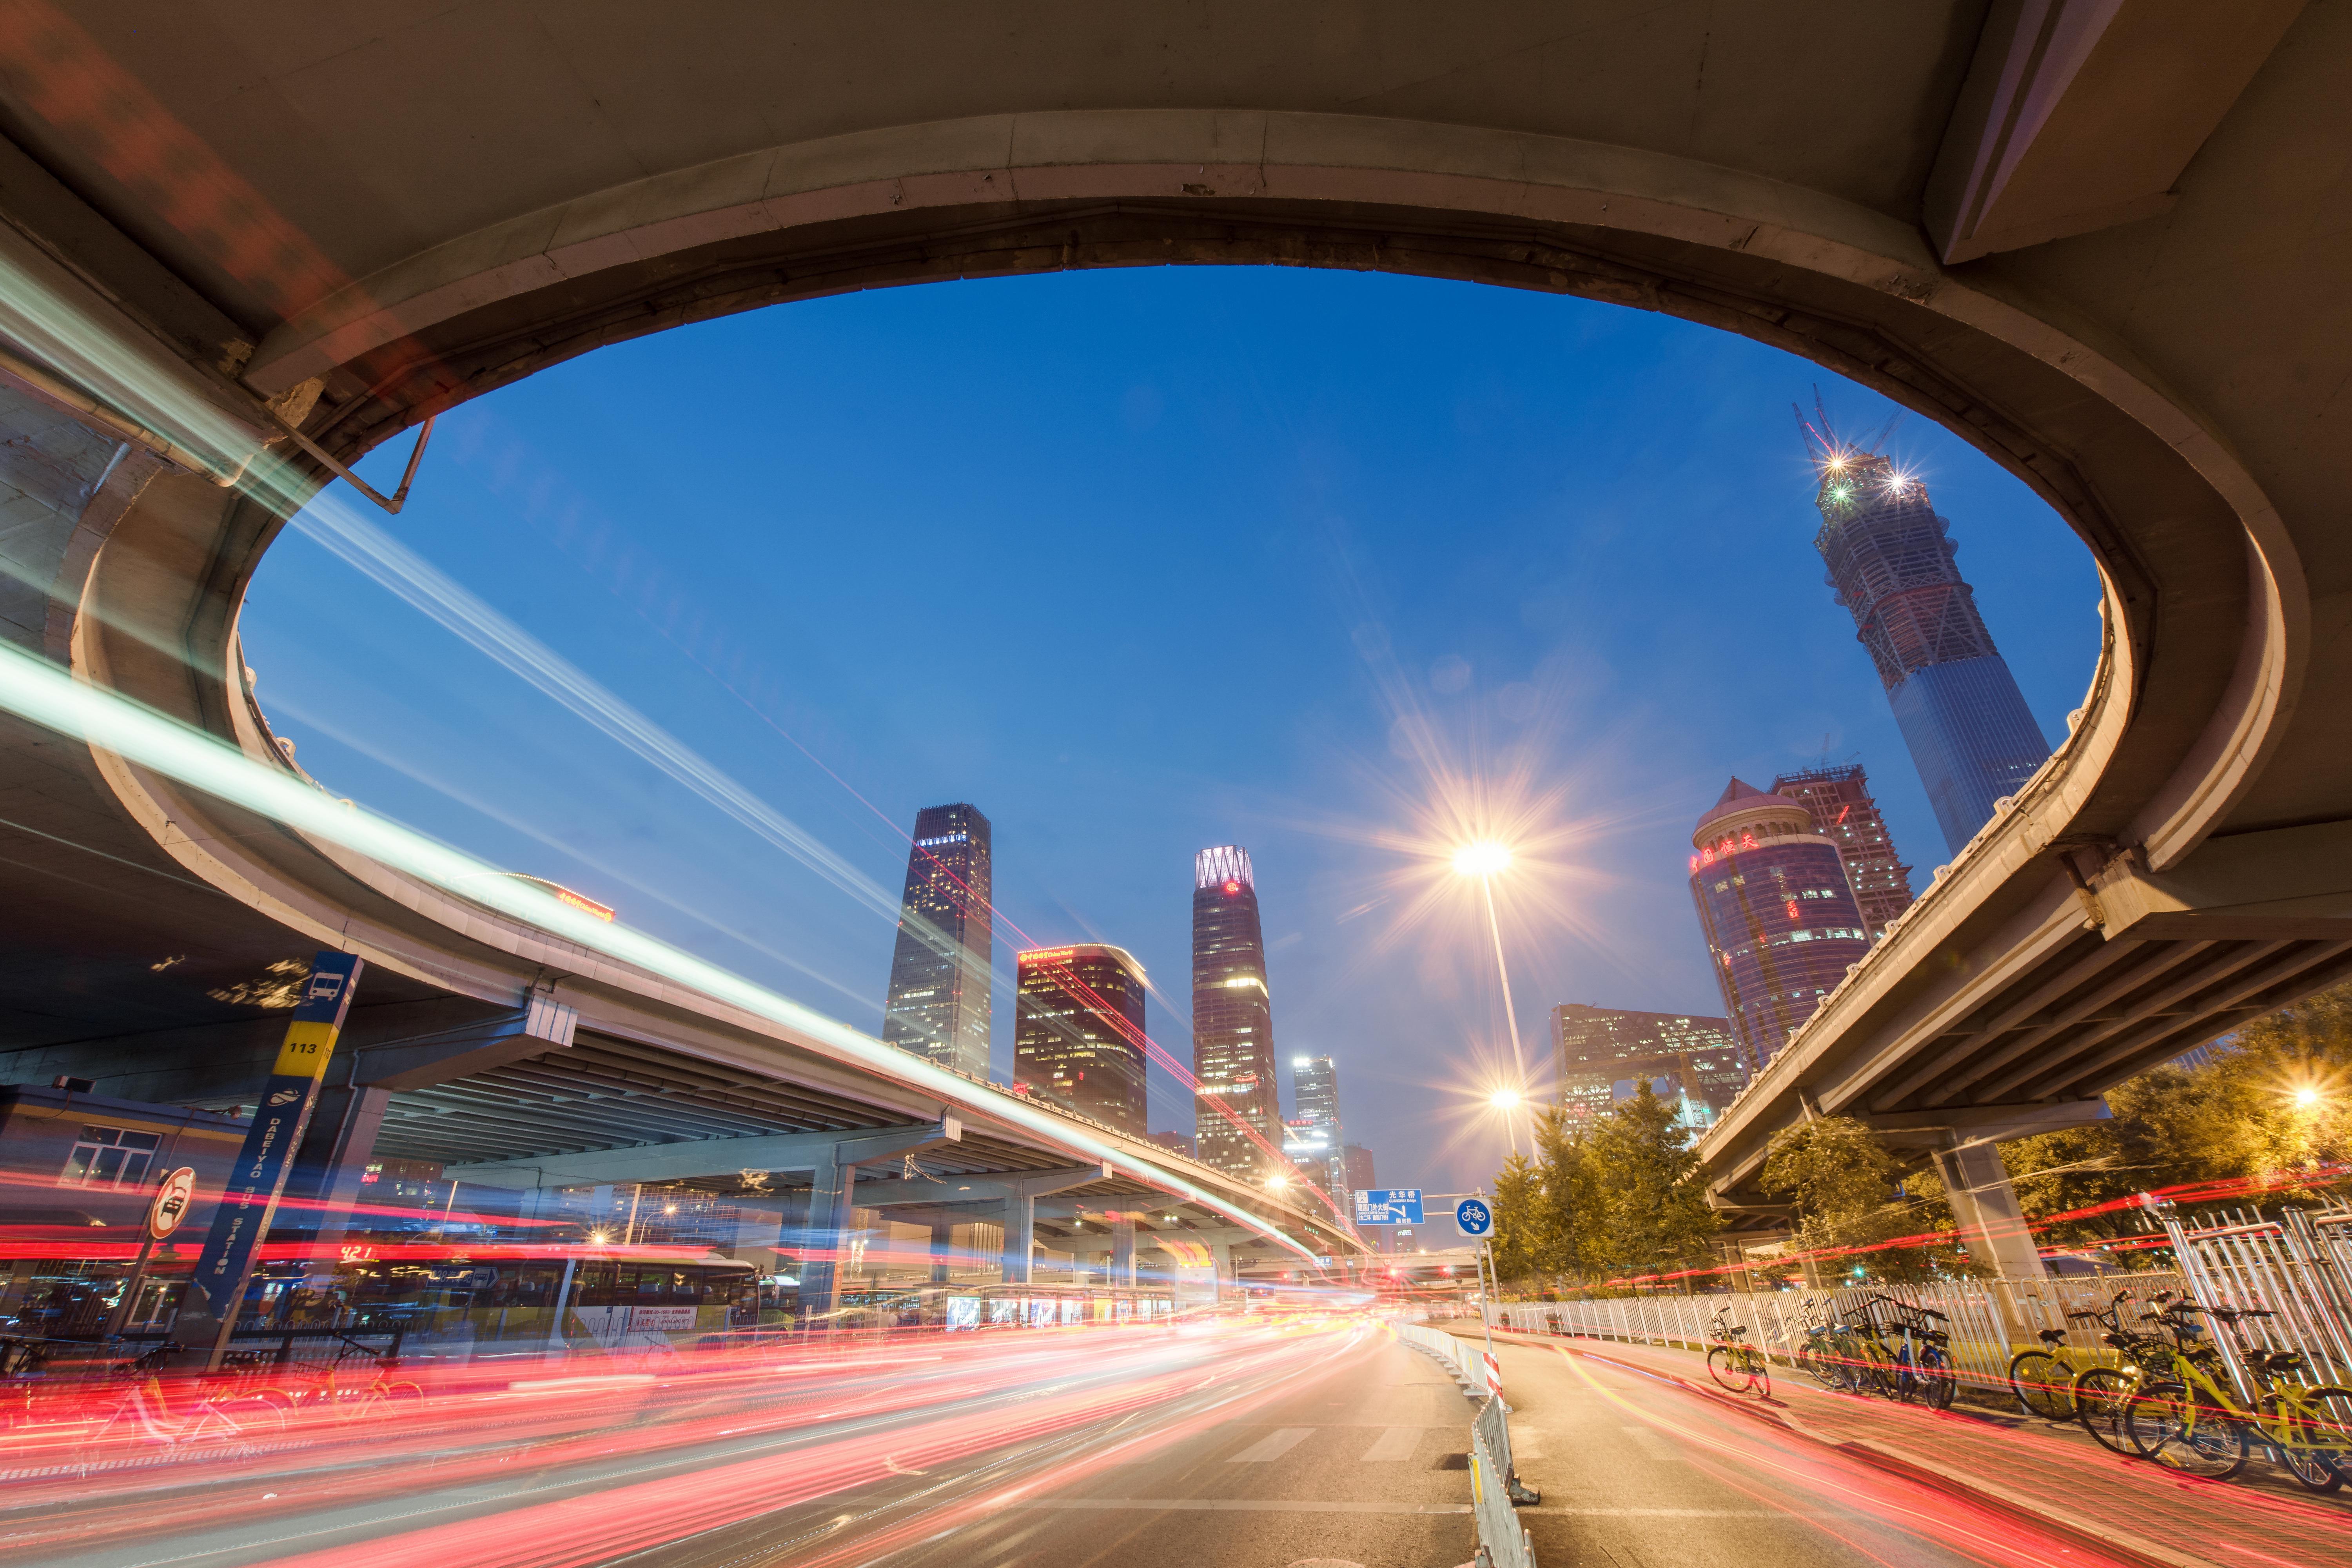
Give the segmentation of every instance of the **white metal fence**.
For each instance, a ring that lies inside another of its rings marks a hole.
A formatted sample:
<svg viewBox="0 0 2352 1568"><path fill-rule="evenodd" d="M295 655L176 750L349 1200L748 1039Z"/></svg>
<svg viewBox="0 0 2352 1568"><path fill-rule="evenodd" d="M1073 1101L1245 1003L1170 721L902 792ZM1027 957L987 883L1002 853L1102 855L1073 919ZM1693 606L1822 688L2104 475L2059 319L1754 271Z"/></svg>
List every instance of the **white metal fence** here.
<svg viewBox="0 0 2352 1568"><path fill-rule="evenodd" d="M2160 1293L2189 1300L2213 1315L2211 1335L2243 1384L2235 1337L2262 1349L2300 1351L2317 1379L2352 1384L2352 1208L2279 1211L2276 1217L2242 1214L2192 1226L2163 1205L2150 1205L2147 1241L2170 1249L2176 1268L2026 1280L1949 1280L1923 1285L1616 1298L1499 1307L1496 1324L1519 1331L1703 1350L1719 1340L1711 1326L1719 1311L1754 1344L1785 1363L1811 1324L1857 1321L1868 1295L1880 1295L1945 1314L1955 1371L1962 1382L1993 1389L2006 1386L2008 1361L2045 1330L2062 1330L2072 1361L2083 1366L2113 1359L2090 1315L2106 1310L2119 1292L2129 1293L2121 1309L2124 1327L2139 1328ZM2252 1308L2272 1315L2238 1319L2233 1333L2216 1310Z"/></svg>

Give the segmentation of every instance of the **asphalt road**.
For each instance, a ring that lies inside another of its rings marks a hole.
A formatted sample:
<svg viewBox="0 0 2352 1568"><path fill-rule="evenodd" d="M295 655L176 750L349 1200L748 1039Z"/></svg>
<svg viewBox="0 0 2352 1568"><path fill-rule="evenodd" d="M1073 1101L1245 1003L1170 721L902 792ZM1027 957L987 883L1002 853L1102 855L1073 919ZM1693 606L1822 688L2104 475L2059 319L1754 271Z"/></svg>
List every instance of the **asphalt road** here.
<svg viewBox="0 0 2352 1568"><path fill-rule="evenodd" d="M647 1568L1144 1568L1160 1563L1283 1568L1314 1560L1373 1568L1454 1568L1475 1554L1465 1452L1475 1405L1436 1365L1365 1319L893 1344L855 1357L604 1385L572 1381L432 1402L404 1426L320 1428L299 1443L236 1459L15 1483L0 1493L0 1553L16 1568L219 1568L264 1562L302 1568L553 1568L623 1563ZM1543 1489L1541 1505L1518 1510L1544 1568L2063 1563L2094 1568L2100 1557L1762 1423L1664 1378L1544 1346L1500 1346L1521 1477Z"/></svg>

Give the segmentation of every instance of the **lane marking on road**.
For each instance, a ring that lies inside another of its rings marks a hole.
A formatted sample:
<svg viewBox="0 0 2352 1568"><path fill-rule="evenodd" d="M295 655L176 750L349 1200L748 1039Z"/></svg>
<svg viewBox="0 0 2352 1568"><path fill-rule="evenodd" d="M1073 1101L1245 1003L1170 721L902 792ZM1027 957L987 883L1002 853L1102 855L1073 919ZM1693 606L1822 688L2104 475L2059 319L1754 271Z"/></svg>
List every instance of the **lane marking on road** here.
<svg viewBox="0 0 2352 1568"><path fill-rule="evenodd" d="M1363 1454L1362 1460L1370 1463L1406 1461L1412 1458L1421 1440L1422 1428L1411 1426L1395 1426L1386 1429Z"/></svg>
<svg viewBox="0 0 2352 1568"><path fill-rule="evenodd" d="M1308 1436L1312 1429L1305 1427L1291 1427L1279 1430L1228 1458L1228 1463L1264 1463L1278 1459Z"/></svg>

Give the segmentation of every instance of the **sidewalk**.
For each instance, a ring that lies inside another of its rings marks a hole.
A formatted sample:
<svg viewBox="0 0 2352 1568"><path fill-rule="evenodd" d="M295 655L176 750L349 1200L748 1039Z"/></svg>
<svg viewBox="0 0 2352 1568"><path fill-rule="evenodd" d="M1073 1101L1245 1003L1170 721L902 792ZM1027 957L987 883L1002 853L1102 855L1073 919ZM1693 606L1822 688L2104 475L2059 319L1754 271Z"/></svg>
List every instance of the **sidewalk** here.
<svg viewBox="0 0 2352 1568"><path fill-rule="evenodd" d="M1559 1339L1496 1331L1496 1342L1603 1362L1667 1380L1724 1409L1906 1477L2176 1568L2221 1563L2256 1568L2352 1568L2352 1490L2324 1498L2294 1489L2259 1456L2250 1459L2242 1480L2213 1483L2105 1451L2080 1429L1962 1411L1938 1412L1824 1391L1775 1366L1769 1401L1727 1394L1707 1378L1703 1357L1689 1351L1583 1339ZM1431 1324L1475 1342L1482 1332L1474 1323Z"/></svg>

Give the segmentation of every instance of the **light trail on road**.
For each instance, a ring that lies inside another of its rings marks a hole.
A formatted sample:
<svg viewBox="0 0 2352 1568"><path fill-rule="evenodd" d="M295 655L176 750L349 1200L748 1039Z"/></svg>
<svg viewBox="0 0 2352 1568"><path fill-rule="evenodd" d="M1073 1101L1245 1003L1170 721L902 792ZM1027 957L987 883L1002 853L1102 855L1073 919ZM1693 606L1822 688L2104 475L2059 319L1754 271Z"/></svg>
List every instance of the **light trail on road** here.
<svg viewBox="0 0 2352 1568"><path fill-rule="evenodd" d="M177 1454L154 1429L94 1441L102 1408L0 1434L0 1476L9 1479L9 1502L0 1512L0 1549L13 1563L135 1565L366 1563L394 1568L523 1568L608 1562L749 1524L806 1538L791 1561L826 1561L834 1543L867 1553L960 1526L1044 1482L1066 1483L1244 1411L1381 1335L1367 1321L1316 1318L916 1338L849 1352L817 1338L785 1351L726 1351L416 1373L428 1396L355 1421L331 1409L295 1409L284 1429L216 1454Z"/></svg>

